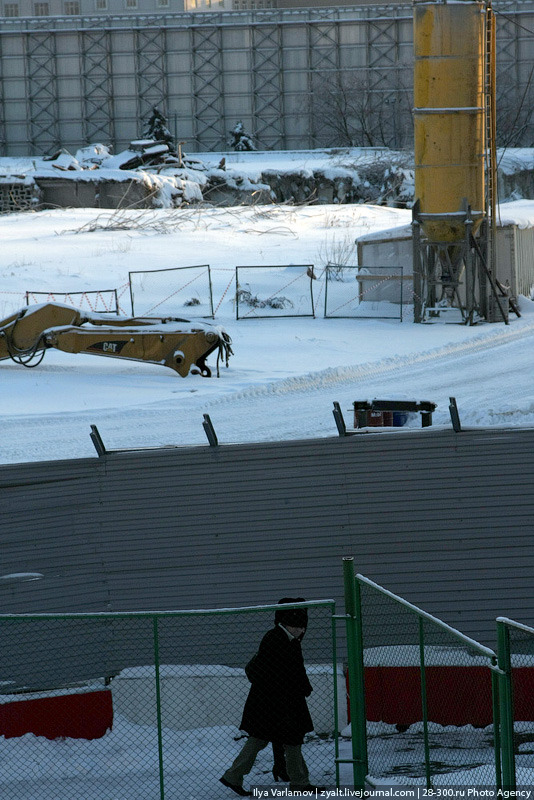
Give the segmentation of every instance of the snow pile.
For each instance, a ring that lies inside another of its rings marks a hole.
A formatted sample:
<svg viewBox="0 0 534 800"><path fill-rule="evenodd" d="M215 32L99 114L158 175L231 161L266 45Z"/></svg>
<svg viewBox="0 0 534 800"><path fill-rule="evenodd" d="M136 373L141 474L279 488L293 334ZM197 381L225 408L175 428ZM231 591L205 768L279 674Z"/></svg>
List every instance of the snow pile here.
<svg viewBox="0 0 534 800"><path fill-rule="evenodd" d="M171 208L202 201L202 188L209 180L204 170L196 168L198 161L179 168L177 160L160 160L169 153L166 145L155 145L149 141L131 144L140 148L128 150L113 156L107 146L96 144L78 150L74 156L62 150L51 158L15 159L0 158L0 184L15 184L38 185L40 180L63 180L96 184L105 182L138 184L144 187L147 205L157 208Z"/></svg>
<svg viewBox="0 0 534 800"><path fill-rule="evenodd" d="M223 153L175 154L166 143L149 139L134 140L125 151L113 155L107 146L97 143L79 149L74 156L62 150L50 157L27 159L0 159L0 182L31 181L52 177L83 181L142 182L146 187L154 207L169 208L203 201L213 205L238 205L244 203L344 204L351 203L383 205L410 209L414 199L414 176L413 153L376 148L334 148L315 151L262 152L244 149ZM534 197L534 149L518 148L499 152L500 201Z"/></svg>
<svg viewBox="0 0 534 800"><path fill-rule="evenodd" d="M227 169L237 171L255 182L268 184L276 202L367 203L410 208L414 199L414 158L412 152L389 150L385 148L353 148L347 147L311 151L204 153L200 155L209 172L224 157ZM509 148L498 151L500 201L534 198L534 148Z"/></svg>

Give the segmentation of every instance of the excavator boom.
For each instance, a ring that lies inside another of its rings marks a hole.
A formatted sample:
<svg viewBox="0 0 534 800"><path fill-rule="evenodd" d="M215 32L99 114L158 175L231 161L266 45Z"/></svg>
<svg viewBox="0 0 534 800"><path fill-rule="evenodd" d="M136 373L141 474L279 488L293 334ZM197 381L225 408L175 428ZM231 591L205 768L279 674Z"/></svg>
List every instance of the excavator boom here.
<svg viewBox="0 0 534 800"><path fill-rule="evenodd" d="M0 322L0 361L8 358L25 366L36 366L42 359L46 350L52 347L69 353L82 353L154 363L169 367L183 377L193 373L206 377L211 376L211 371L205 362L210 354L217 351L217 367L221 358L227 363L231 353L231 339L225 331L213 325L176 318L126 317L106 317L80 311L67 305L50 303L25 307Z"/></svg>

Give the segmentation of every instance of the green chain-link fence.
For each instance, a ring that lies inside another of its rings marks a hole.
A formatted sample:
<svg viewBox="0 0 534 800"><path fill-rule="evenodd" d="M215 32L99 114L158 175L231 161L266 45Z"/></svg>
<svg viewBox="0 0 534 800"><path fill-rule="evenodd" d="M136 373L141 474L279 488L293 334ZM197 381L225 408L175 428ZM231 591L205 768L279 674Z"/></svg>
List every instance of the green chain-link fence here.
<svg viewBox="0 0 534 800"><path fill-rule="evenodd" d="M505 679L503 683L501 708L503 783L506 788L513 791L522 786L531 786L534 782L534 694L532 690L534 683L534 628L500 616L497 620L498 650L499 665L505 674Z"/></svg>
<svg viewBox="0 0 534 800"><path fill-rule="evenodd" d="M353 575L352 559L345 559L348 612L352 615L354 627L352 641L349 635L349 680L356 688L350 692L355 784L386 782L432 787L485 786L501 786L500 759L497 656L494 652L361 575Z"/></svg>
<svg viewBox="0 0 534 800"><path fill-rule="evenodd" d="M233 793L217 781L240 751L245 734L238 728L250 685L243 669L255 652L264 634L273 626L274 605L249 608L206 611L47 615L0 615L0 797L21 800L155 800L171 799L223 800ZM336 782L337 727L346 724L344 678L336 664L333 601L306 602L310 622L301 648L313 690L308 702L315 730L306 736L303 751L313 783L333 786ZM270 746L261 752L247 782L253 785L273 784L273 754Z"/></svg>

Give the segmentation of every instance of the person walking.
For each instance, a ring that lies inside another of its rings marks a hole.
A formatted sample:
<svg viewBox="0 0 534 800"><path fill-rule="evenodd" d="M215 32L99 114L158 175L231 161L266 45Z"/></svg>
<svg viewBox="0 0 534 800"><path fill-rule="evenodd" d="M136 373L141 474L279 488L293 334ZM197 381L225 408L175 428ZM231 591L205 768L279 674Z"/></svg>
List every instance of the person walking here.
<svg viewBox="0 0 534 800"><path fill-rule="evenodd" d="M241 796L250 796L251 792L243 788L243 779L251 770L259 753L271 742L283 745L287 771L291 791L308 791L325 788L311 786L307 766L301 751L304 735L314 729L306 700L313 690L305 670L301 647L301 642L308 625L307 608L276 609L273 628L265 634L256 653L244 669L251 684L244 708L240 728L250 734L238 756L220 779L221 783ZM281 598L279 605L305 602L303 598Z"/></svg>

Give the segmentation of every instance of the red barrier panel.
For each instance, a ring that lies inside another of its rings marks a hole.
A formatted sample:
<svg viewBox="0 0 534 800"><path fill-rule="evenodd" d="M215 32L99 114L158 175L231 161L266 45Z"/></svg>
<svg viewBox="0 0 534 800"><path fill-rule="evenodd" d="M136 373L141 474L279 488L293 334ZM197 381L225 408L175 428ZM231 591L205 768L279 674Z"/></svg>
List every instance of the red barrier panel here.
<svg viewBox="0 0 534 800"><path fill-rule="evenodd" d="M442 725L473 725L479 727L490 725L492 720L491 676L488 669L483 667L447 667L435 666L426 668L427 707L429 720ZM420 672L419 667L367 667L365 673L367 720L403 725L410 725L422 719Z"/></svg>
<svg viewBox="0 0 534 800"><path fill-rule="evenodd" d="M486 727L492 724L492 706L491 677L489 669L481 666L466 667L428 666L425 671L426 677L428 720L443 725ZM417 666L393 667L365 667L366 714L369 721L380 721L401 726L408 726L422 720L422 709L420 671ZM517 721L534 721L534 668L513 668L514 696L514 716Z"/></svg>
<svg viewBox="0 0 534 800"><path fill-rule="evenodd" d="M101 737L112 728L113 716L112 694L109 689L45 697L22 699L6 703L0 704L0 735L9 738L18 737L30 733L50 739L63 738L95 739Z"/></svg>

